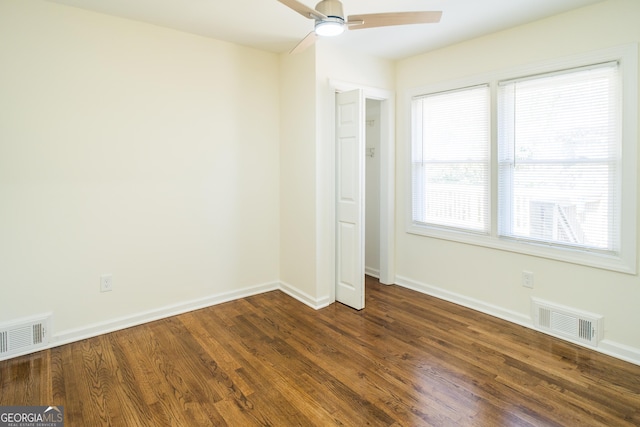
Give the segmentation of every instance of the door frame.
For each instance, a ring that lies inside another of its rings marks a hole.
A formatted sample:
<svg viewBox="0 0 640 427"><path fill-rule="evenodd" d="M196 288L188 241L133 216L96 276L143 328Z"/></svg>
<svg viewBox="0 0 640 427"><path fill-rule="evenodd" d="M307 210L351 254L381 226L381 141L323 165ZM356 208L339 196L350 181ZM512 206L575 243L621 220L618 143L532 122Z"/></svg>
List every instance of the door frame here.
<svg viewBox="0 0 640 427"><path fill-rule="evenodd" d="M331 111L333 140L335 145L335 113L336 93L358 89L362 89L365 100L370 99L381 101L380 120L380 225L380 282L384 284L395 284L395 278L395 141L395 95L393 91L385 90L337 80L330 80L329 84L332 95ZM334 243L331 249L333 262L333 271L335 271L336 247ZM335 275L330 299L335 302ZM334 194L332 202L335 213L336 201L336 194ZM335 171L335 159L333 170Z"/></svg>

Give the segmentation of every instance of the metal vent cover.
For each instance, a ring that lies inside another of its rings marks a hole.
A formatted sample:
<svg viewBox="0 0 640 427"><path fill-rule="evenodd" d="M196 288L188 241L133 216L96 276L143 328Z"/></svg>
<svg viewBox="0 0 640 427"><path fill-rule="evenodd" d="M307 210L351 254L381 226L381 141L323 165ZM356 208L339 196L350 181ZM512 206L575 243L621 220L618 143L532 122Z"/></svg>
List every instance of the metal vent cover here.
<svg viewBox="0 0 640 427"><path fill-rule="evenodd" d="M4 359L17 354L24 354L45 347L49 342L50 321L51 315L50 314L19 320L10 323L0 324L0 359Z"/></svg>
<svg viewBox="0 0 640 427"><path fill-rule="evenodd" d="M592 346L597 346L603 335L603 317L599 315L594 314L572 308L551 303L540 299L532 298L532 317L535 327L543 332L547 332Z"/></svg>

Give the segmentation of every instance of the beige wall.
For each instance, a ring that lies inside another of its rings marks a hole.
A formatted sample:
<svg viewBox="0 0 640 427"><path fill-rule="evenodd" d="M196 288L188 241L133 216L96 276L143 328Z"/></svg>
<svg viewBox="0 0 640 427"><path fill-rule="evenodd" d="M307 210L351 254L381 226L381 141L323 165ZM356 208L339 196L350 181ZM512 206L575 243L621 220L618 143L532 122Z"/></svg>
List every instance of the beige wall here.
<svg viewBox="0 0 640 427"><path fill-rule="evenodd" d="M397 193L397 280L505 317L520 320L529 319L530 297L534 296L557 303L605 315L605 340L601 346L602 350L640 361L640 336L636 326L640 324L640 311L637 306L640 296L640 281L637 275L630 275L513 253L408 234L405 230L408 192L407 152L409 137L408 120L409 106L405 98L398 102ZM569 56L624 44L640 42L640 2L633 0L610 0L585 8L401 61L397 68L397 90L400 95L409 89L484 73L493 70L502 70L538 61ZM531 290L521 287L521 270L533 271L535 276L535 289Z"/></svg>
<svg viewBox="0 0 640 427"><path fill-rule="evenodd" d="M0 0L0 323L43 312L54 312L54 334L69 334L97 324L117 326L134 317L142 318L198 301L210 302L277 285L279 278L280 199L279 192L279 64L277 55L131 21L92 13L47 2ZM102 273L113 274L113 292L99 293L99 278Z"/></svg>
<svg viewBox="0 0 640 427"><path fill-rule="evenodd" d="M315 51L313 47L300 54L294 55L284 54L280 55L281 127L280 168L280 184L281 188L280 211L281 240L280 245L281 260L280 265L280 277L284 285L299 293L299 298L311 306L317 305L316 276L316 192L315 185L316 163L316 103L317 95L315 89Z"/></svg>

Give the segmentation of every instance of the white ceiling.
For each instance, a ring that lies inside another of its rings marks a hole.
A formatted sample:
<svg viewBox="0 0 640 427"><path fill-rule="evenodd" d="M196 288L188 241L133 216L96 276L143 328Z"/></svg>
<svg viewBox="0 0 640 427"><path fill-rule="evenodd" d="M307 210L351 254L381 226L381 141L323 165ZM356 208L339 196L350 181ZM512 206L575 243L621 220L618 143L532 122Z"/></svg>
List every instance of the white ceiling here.
<svg viewBox="0 0 640 427"><path fill-rule="evenodd" d="M402 11L431 10L442 10L443 14L441 23L377 28L348 31L336 38L319 40L319 43L339 43L347 48L390 59L399 59L456 43L598 2L603 0L342 0L345 15ZM274 52L287 52L313 28L313 21L291 10L276 0L48 0L58 3L140 21ZM315 6L314 0L299 0L311 8Z"/></svg>

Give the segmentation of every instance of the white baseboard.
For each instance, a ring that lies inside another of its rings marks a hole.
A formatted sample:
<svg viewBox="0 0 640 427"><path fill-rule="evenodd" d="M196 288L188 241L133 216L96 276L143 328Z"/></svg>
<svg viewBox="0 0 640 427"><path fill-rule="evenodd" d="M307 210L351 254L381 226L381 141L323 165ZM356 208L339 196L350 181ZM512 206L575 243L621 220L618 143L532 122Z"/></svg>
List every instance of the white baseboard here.
<svg viewBox="0 0 640 427"><path fill-rule="evenodd" d="M640 365L640 349L632 347L619 343L605 339L603 339L594 350L625 361L638 365Z"/></svg>
<svg viewBox="0 0 640 427"><path fill-rule="evenodd" d="M9 357L0 358L0 361L51 348L112 332L173 316L250 296L275 290L279 290L314 309L318 309L328 306L331 302L330 297L314 298L304 292L289 284L281 282L271 282L242 289L213 295L135 314L62 331L53 335L47 345L33 350L13 354Z"/></svg>
<svg viewBox="0 0 640 427"><path fill-rule="evenodd" d="M306 293L287 283L281 281L279 289L288 295L310 307L317 310L325 307L331 304L330 297L328 296L320 298L314 298Z"/></svg>
<svg viewBox="0 0 640 427"><path fill-rule="evenodd" d="M365 274L379 279L380 277L380 270L365 266Z"/></svg>
<svg viewBox="0 0 640 427"><path fill-rule="evenodd" d="M52 337L49 348L112 332L134 326L204 308L242 298L275 290L280 289L280 282L271 282L242 289L213 295L206 297L163 307L156 309L114 319L108 321L95 323L79 328L70 329L56 334Z"/></svg>
<svg viewBox="0 0 640 427"><path fill-rule="evenodd" d="M230 292L226 292L202 298L163 307L145 312L93 324L80 328L70 329L53 335L48 346L33 351L43 350L104 334L187 312L278 289L313 309L321 309L331 304L330 297L314 298L290 284L282 282L271 282ZM482 312L498 318L536 330L530 317L525 315L436 287L415 281L398 275L395 281L397 285ZM609 340L603 339L597 347L585 347L640 366L640 349L632 347ZM34 351L12 354L11 358L17 357Z"/></svg>
<svg viewBox="0 0 640 427"><path fill-rule="evenodd" d="M481 312L540 332L547 333L534 327L533 320L528 316L509 310L472 298L437 287L418 282L408 278L400 276L396 276L396 284L403 287L410 289ZM632 347L605 339L600 342L597 347L586 346L582 343L565 339L565 338L553 335L555 337L616 358L638 365L640 365L640 349Z"/></svg>
<svg viewBox="0 0 640 427"><path fill-rule="evenodd" d="M488 304L482 301L459 294L448 291L444 289L414 281L410 279L400 276L396 276L396 283L400 286L420 292L447 301L467 307L520 325L527 326L532 326L532 319L528 316L490 304Z"/></svg>

